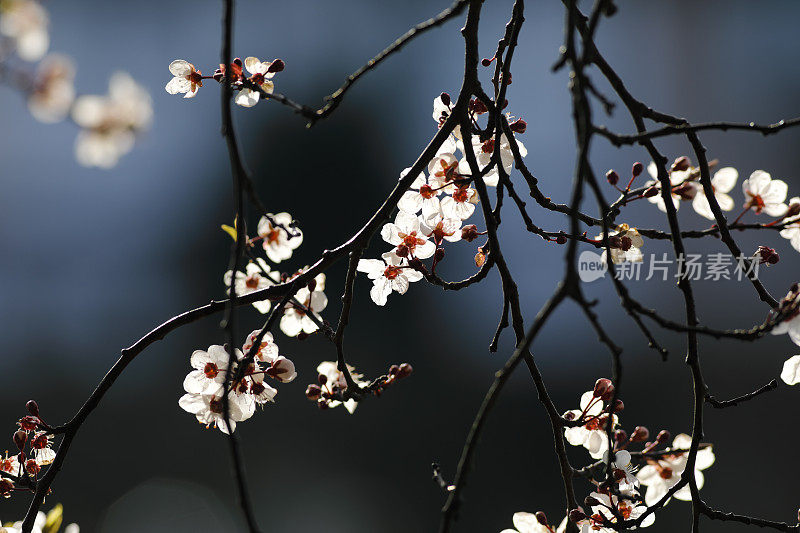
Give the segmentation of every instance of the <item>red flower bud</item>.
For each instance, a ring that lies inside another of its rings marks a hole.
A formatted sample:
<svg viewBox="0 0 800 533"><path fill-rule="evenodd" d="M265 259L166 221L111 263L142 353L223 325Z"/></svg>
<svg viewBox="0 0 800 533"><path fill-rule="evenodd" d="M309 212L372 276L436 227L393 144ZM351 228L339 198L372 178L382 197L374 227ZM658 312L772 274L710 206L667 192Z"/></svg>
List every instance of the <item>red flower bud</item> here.
<svg viewBox="0 0 800 533"><path fill-rule="evenodd" d="M641 426L637 426L634 430L633 434L631 436L631 442L639 442L646 441L649 437L649 430L645 427Z"/></svg>
<svg viewBox="0 0 800 533"><path fill-rule="evenodd" d="M468 242L472 242L474 240L478 238L479 234L476 226L472 224L462 227L461 231L461 235L462 239Z"/></svg>
<svg viewBox="0 0 800 533"><path fill-rule="evenodd" d="M612 186L617 184L619 180L619 176L613 169L606 172L606 178L608 182L608 183L612 185Z"/></svg>
<svg viewBox="0 0 800 533"><path fill-rule="evenodd" d="M690 168L690 162L687 156L682 156L677 158L676 158L671 167L671 171L684 171Z"/></svg>
<svg viewBox="0 0 800 533"><path fill-rule="evenodd" d="M449 107L451 104L451 99L449 94L445 92L444 92L442 93L441 93L440 97L444 105Z"/></svg>
<svg viewBox="0 0 800 533"><path fill-rule="evenodd" d="M397 374L397 378L400 379L407 377L413 372L413 367L407 363L403 363L399 366L399 370Z"/></svg>
<svg viewBox="0 0 800 533"><path fill-rule="evenodd" d="M607 392L608 388L612 386L612 382L606 378L601 378L596 381L594 386L593 393L593 397L598 398L603 396Z"/></svg>
<svg viewBox="0 0 800 533"><path fill-rule="evenodd" d="M275 73L283 71L285 67L285 64L283 60L279 59L275 59L270 65L268 69L268 72L273 73Z"/></svg>
<svg viewBox="0 0 800 533"><path fill-rule="evenodd" d="M670 440L671 436L670 432L666 430L661 430L658 434L656 438L656 443L661 444L662 444Z"/></svg>
<svg viewBox="0 0 800 533"><path fill-rule="evenodd" d="M320 397L321 393L321 389L319 385L310 384L307 388L305 393L308 399L312 400L316 400Z"/></svg>
<svg viewBox="0 0 800 533"><path fill-rule="evenodd" d="M527 123L521 118L508 125L513 132L523 134L527 128Z"/></svg>
<svg viewBox="0 0 800 533"><path fill-rule="evenodd" d="M20 451L24 450L27 442L28 436L27 431L19 430L14 433L13 438L14 443Z"/></svg>
<svg viewBox="0 0 800 533"><path fill-rule="evenodd" d="M656 196L659 192L658 188L656 186L652 186L646 190L643 194L644 198L648 198Z"/></svg>
<svg viewBox="0 0 800 533"><path fill-rule="evenodd" d="M39 407L36 401L32 400L29 400L26 404L26 408L29 413L34 416L37 417L39 416Z"/></svg>
<svg viewBox="0 0 800 533"><path fill-rule="evenodd" d="M632 167L632 176L635 177L639 176L642 172L644 167L642 163L640 162L635 162Z"/></svg>
<svg viewBox="0 0 800 533"><path fill-rule="evenodd" d="M546 516L542 511L535 512L535 516L538 522L542 525L547 526L548 522Z"/></svg>

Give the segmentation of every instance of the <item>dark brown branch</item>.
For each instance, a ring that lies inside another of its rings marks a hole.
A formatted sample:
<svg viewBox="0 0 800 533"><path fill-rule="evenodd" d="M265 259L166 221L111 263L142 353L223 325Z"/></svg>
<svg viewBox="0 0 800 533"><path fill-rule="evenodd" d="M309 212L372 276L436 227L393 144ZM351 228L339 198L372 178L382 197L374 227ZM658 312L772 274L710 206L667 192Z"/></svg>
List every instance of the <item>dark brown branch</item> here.
<svg viewBox="0 0 800 533"><path fill-rule="evenodd" d="M776 389L778 386L777 380L773 379L767 384L747 394L723 401L717 399L708 392L705 393L705 401L715 408L723 408L736 406L742 403L753 399L762 394Z"/></svg>

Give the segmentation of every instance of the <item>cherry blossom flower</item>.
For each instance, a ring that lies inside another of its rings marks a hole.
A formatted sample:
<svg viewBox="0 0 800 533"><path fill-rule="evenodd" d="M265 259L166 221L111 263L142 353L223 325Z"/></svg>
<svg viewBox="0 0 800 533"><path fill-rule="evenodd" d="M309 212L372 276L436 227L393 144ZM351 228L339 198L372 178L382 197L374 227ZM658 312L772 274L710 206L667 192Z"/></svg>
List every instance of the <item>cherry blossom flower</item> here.
<svg viewBox="0 0 800 533"><path fill-rule="evenodd" d="M644 241L636 228L632 228L625 224L620 224L615 230L609 233L609 246L611 254L611 259L614 264L620 264L626 262L642 262L643 256L641 251ZM601 262L606 263L606 250L604 249L601 255ZM602 240L604 234L599 234L596 239Z"/></svg>
<svg viewBox="0 0 800 533"><path fill-rule="evenodd" d="M778 310L783 316L783 320L770 330L773 335L788 334L791 340L796 344L800 345L800 288L795 284L788 293L781 301Z"/></svg>
<svg viewBox="0 0 800 533"><path fill-rule="evenodd" d="M262 89L265 93L270 94L274 91L274 84L271 80L276 71L270 68L274 62L261 62L257 57L247 57L244 63L246 68L251 75L250 81ZM252 107L258 103L261 93L246 87L241 89L235 99L235 103L243 107ZM282 61L280 64L282 69Z"/></svg>
<svg viewBox="0 0 800 533"><path fill-rule="evenodd" d="M195 415L198 421L207 427L214 426L224 433L228 435L228 427L224 415L224 409L222 397L223 388L221 385L213 392L199 394L187 393L178 400L181 408L190 413ZM251 417L255 410L255 402L250 395L237 393L237 390L230 390L228 396L229 400L230 432L235 431L236 423L243 421Z"/></svg>
<svg viewBox="0 0 800 533"><path fill-rule="evenodd" d="M477 192L467 185L465 186L460 186L453 188L451 196L445 196L441 201L441 211L444 218L464 220L470 217L475 212L475 205L478 201Z"/></svg>
<svg viewBox="0 0 800 533"><path fill-rule="evenodd" d="M669 172L669 177L672 189L671 194L672 200L676 210L680 208L681 195L676 192L675 186L680 185L686 181L686 185L696 187L694 183L687 181L692 175L693 170L690 166L687 170L673 170ZM647 170L652 179L645 183L645 187L655 187L659 192L655 195L647 198L648 202L655 204L661 212L666 212L665 204L661 194L661 185L658 179L658 172L656 164L651 161L648 166Z"/></svg>
<svg viewBox="0 0 800 533"><path fill-rule="evenodd" d="M743 190L747 200L744 205L745 209L751 209L757 214L765 213L770 216L777 217L783 216L789 208L784 202L786 198L788 190L787 184L781 180L773 180L768 172L761 170L755 170L748 179L743 182Z"/></svg>
<svg viewBox="0 0 800 533"><path fill-rule="evenodd" d="M436 246L441 245L443 240L454 242L461 240L462 236L461 227L462 223L461 219L444 218L440 211L430 217L420 222L420 226L422 233L427 237L431 238Z"/></svg>
<svg viewBox="0 0 800 533"><path fill-rule="evenodd" d="M20 470L21 466L18 459L17 455L9 455L7 451L4 457L0 458L0 472L16 476L20 476Z"/></svg>
<svg viewBox="0 0 800 533"><path fill-rule="evenodd" d="M51 464L55 460L56 452L51 448L52 441L52 437L44 432L37 432L31 440L31 447L36 465L40 467Z"/></svg>
<svg viewBox="0 0 800 533"><path fill-rule="evenodd" d="M277 263L290 258L294 250L302 244L303 240L303 235L300 229L292 226L293 218L289 213L282 212L277 214L269 214L266 216L262 216L258 223L257 230L259 237L263 239L262 244L267 256L272 262ZM290 235L285 228L290 228L293 233Z"/></svg>
<svg viewBox="0 0 800 533"><path fill-rule="evenodd" d="M515 512L512 518L512 521L515 529L506 529L500 532L503 533L551 533L554 531L547 526L540 523L535 514L526 512Z"/></svg>
<svg viewBox="0 0 800 533"><path fill-rule="evenodd" d="M68 115L75 97L74 79L75 75L75 68L73 62L66 56L54 54L48 56L39 64L33 84L33 89L28 98L28 108L33 117L41 122L48 123L53 123L61 121Z"/></svg>
<svg viewBox="0 0 800 533"><path fill-rule="evenodd" d="M688 451L671 454L666 454L658 459L647 458L648 464L642 467L637 474L638 479L647 489L645 496L645 502L649 507L657 502L676 484L680 481L681 476L685 469L688 458ZM695 479L698 489L702 488L704 481L704 477L701 471L711 466L716 461L711 445L698 450L695 466ZM691 445L691 437L686 434L678 434L673 441L672 447L666 450L688 450ZM687 501L692 500L688 484L673 494L676 499Z"/></svg>
<svg viewBox="0 0 800 533"><path fill-rule="evenodd" d="M317 370L318 374L325 376L325 383L321 385L324 391L330 394L335 394L345 390L347 385L343 372L339 371L338 367L336 362L324 361L318 365ZM343 402L336 400L327 400L327 407L334 408L340 405L344 405L345 409L351 414L353 414L358 404L356 400L351 398ZM360 386L367 384L363 379L363 375L355 372L355 368L348 364L347 367L354 382Z"/></svg>
<svg viewBox="0 0 800 533"><path fill-rule="evenodd" d="M585 421L579 426L565 428L565 438L572 446L582 446L586 448L593 459L600 459L608 449L608 438L606 433L607 419L608 415L604 413L604 402L594 395L594 391L588 391L581 396L580 403L580 409L568 411L564 416L570 420ZM617 422L617 418L614 414L612 428Z"/></svg>
<svg viewBox="0 0 800 533"><path fill-rule="evenodd" d="M434 99L432 117L440 129L441 127L450 115L452 110L452 104L450 96L446 93L442 93L441 95ZM453 131L451 137L461 138L460 126L457 125Z"/></svg>
<svg viewBox="0 0 800 533"><path fill-rule="evenodd" d="M17 56L26 61L37 61L45 55L49 46L48 23L48 14L39 2L34 0L4 0L0 5L0 34L14 40Z"/></svg>
<svg viewBox="0 0 800 533"><path fill-rule="evenodd" d="M717 171L711 179L712 190L719 206L722 211L731 211L734 206L734 201L727 193L733 189L738 178L738 174L737 170L731 167L724 167ZM701 186L693 201L693 209L700 215L710 220L714 220L714 216L711 210L710 205Z"/></svg>
<svg viewBox="0 0 800 533"><path fill-rule="evenodd" d="M245 295L265 288L275 284L280 280L278 272L273 272L267 263L262 258L257 258L255 262L248 263L244 272L237 271L234 283L235 292L239 296ZM267 299L252 304L260 313L264 314L268 313L271 307L271 302ZM232 271L228 271L224 274L223 281L227 291L230 295L230 290Z"/></svg>
<svg viewBox="0 0 800 533"><path fill-rule="evenodd" d="M314 278L313 287L313 291L306 286L299 289L295 294L295 298L304 308L294 306L291 303L285 308L284 313L280 321L280 328L283 333L291 337L297 336L301 331L307 334L311 334L318 330L318 325L308 316L307 309L320 321L323 319L318 314L326 308L328 300L324 292L326 276L321 273Z"/></svg>
<svg viewBox="0 0 800 533"><path fill-rule="evenodd" d="M621 494L628 496L638 496L638 490L640 483L635 474L637 467L631 463L631 453L624 449L618 451L614 454L614 458L611 464L614 473L614 477L618 484L618 489ZM608 450L604 454L603 459L604 463L608 461Z"/></svg>
<svg viewBox="0 0 800 533"><path fill-rule="evenodd" d="M800 197L792 197L789 202L789 207L787 212L787 217L786 221L792 221L791 223L786 225L780 232L780 236L788 240L793 248L798 251L800 251L800 215L788 216L796 212L800 211Z"/></svg>
<svg viewBox="0 0 800 533"><path fill-rule="evenodd" d="M171 62L169 66L169 71L174 77L169 81L165 87L166 92L170 94L184 94L184 98L194 98L202 85L202 75L200 71L195 69L194 65L184 60L180 59Z"/></svg>
<svg viewBox="0 0 800 533"><path fill-rule="evenodd" d="M795 385L800 383L800 355L796 355L791 357L784 363L782 371L780 375L781 379L788 385Z"/></svg>
<svg viewBox="0 0 800 533"><path fill-rule="evenodd" d="M105 96L88 95L79 97L73 106L72 116L76 123L83 128L76 141L75 151L78 162L83 165L110 168L117 164L120 157L131 150L136 135L148 127L152 118L151 100L147 92L127 73L119 72L112 76L109 85L109 94Z"/></svg>
<svg viewBox="0 0 800 533"><path fill-rule="evenodd" d="M398 202L397 206L402 211L414 215L422 211L422 217L427 218L439 212L439 199L440 189L434 189L422 172L410 186L410 190L405 192ZM411 168L406 168L401 174L401 178L405 176Z"/></svg>
<svg viewBox="0 0 800 533"><path fill-rule="evenodd" d="M398 212L394 223L388 223L384 225L381 231L381 235L384 241L397 247L395 253L403 257L415 257L421 259L425 259L430 257L435 253L436 247L434 243L427 240L427 236L421 231L420 220L416 215L410 214L401 210Z"/></svg>
<svg viewBox="0 0 800 533"><path fill-rule="evenodd" d="M647 510L647 505L638 505L626 499L597 492L591 492L590 497L597 501L597 505L592 505L591 508L593 513L589 520L599 527L616 524L618 520L617 516L626 521L638 520ZM640 527L648 527L654 523L655 519L655 514L651 513L641 522ZM594 527L590 527L585 531L599 531ZM599 529L601 530L606 529L609 531L614 531L613 527Z"/></svg>
<svg viewBox="0 0 800 533"><path fill-rule="evenodd" d="M224 347L219 345L211 345L207 351L195 350L192 354L190 360L191 366L195 369L186 376L183 386L187 393L196 394L211 393L216 392L225 381L230 355ZM242 352L237 349L234 355L237 361L243 358Z"/></svg>
<svg viewBox="0 0 800 533"><path fill-rule="evenodd" d="M465 178L459 171L459 164L454 154L450 152L440 152L428 163L429 178L428 182L432 188L437 190L441 189L449 193L455 186L453 182Z"/></svg>
<svg viewBox="0 0 800 533"><path fill-rule="evenodd" d="M421 280L424 275L408 266L407 260L399 257L393 252L387 252L382 255L383 260L371 259L360 259L356 270L367 274L369 279L373 280L373 287L370 292L371 298L378 306L384 306L389 295L393 291L403 295L407 291L410 283Z"/></svg>
<svg viewBox="0 0 800 533"><path fill-rule="evenodd" d="M479 169L483 171L487 166L491 164L494 156L495 148L495 141L494 137L487 140L483 141L477 136L472 137L473 150L475 154ZM510 142L505 134L501 134L501 138L499 154L500 158L505 174L508 175L512 172L515 160L511 147ZM499 173L496 165L485 174L483 178L484 182L487 186L496 186L499 181ZM464 156L459 163L459 172L464 175L468 175L471 173L467 159ZM527 150L522 142L517 140L518 149L521 157L527 157ZM459 143L459 147L464 154L462 143Z"/></svg>

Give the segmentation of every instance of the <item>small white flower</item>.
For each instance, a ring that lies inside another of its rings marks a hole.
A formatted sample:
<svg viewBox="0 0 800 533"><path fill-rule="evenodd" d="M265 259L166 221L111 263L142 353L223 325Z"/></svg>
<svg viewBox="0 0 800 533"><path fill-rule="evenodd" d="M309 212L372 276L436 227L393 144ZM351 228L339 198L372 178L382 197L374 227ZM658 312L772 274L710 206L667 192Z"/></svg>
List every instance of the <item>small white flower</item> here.
<svg viewBox="0 0 800 533"><path fill-rule="evenodd" d="M800 383L800 355L795 355L787 360L784 364L780 377L788 385L795 385Z"/></svg>
<svg viewBox="0 0 800 533"><path fill-rule="evenodd" d="M636 228L631 228L626 224L620 224L615 230L609 233L609 245L613 264L620 264L626 262L642 262L643 256L641 249L644 243L641 236ZM606 263L606 251L604 248L601 257L601 262ZM604 234L599 234L596 239L602 240Z"/></svg>
<svg viewBox="0 0 800 533"><path fill-rule="evenodd" d="M222 345L211 345L207 351L197 349L192 353L190 361L191 365L194 369L185 378L183 385L186 392L194 394L207 394L216 392L224 383L230 355ZM243 356L242 352L237 349L235 353L235 360L241 360Z"/></svg>
<svg viewBox="0 0 800 533"><path fill-rule="evenodd" d="M781 180L773 180L769 174L761 170L755 170L748 179L743 182L743 189L746 199L745 208L754 210L757 215L763 212L772 217L779 217L784 215L789 207L784 202L786 198L788 190L787 184Z"/></svg>
<svg viewBox="0 0 800 533"><path fill-rule="evenodd" d="M415 214L410 214L401 210L398 212L394 223L388 223L384 225L381 231L381 235L385 242L397 247L396 254L401 245L407 253L403 256L415 257L421 259L426 259L430 257L435 253L436 247L434 243L427 240L427 236L421 231L420 220Z"/></svg>
<svg viewBox="0 0 800 533"><path fill-rule="evenodd" d="M439 195L442 189L436 189L429 183L423 172L421 173L410 186L410 190L405 192L399 201L397 205L400 210L410 214L415 215L421 211L424 219L434 214L439 212ZM409 167L401 173L401 178L405 176L410 169Z"/></svg>
<svg viewBox="0 0 800 533"><path fill-rule="evenodd" d="M53 54L46 57L38 66L33 89L28 98L28 107L33 117L41 122L48 123L58 122L67 117L75 97L74 79L75 75L75 68L73 62L66 56Z"/></svg>
<svg viewBox="0 0 800 533"><path fill-rule="evenodd" d="M12 39L16 46L17 56L26 61L37 61L43 57L49 48L48 21L48 14L38 1L32 0L4 0L0 5L0 34Z"/></svg>
<svg viewBox="0 0 800 533"><path fill-rule="evenodd" d="M269 70L273 62L261 62L257 57L247 57L244 62L246 69L250 72L251 76L250 80L262 89L265 93L270 94L274 91L274 84L271 80L275 73ZM243 107L252 107L257 104L261 96L260 92L245 87L241 89L235 99L235 103Z"/></svg>
<svg viewBox="0 0 800 533"><path fill-rule="evenodd" d="M184 98L194 98L202 85L202 77L201 72L195 69L194 65L184 60L173 60L169 66L169 71L174 77L169 81L165 87L166 92L170 94L184 94Z"/></svg>
<svg viewBox="0 0 800 533"><path fill-rule="evenodd" d="M727 193L733 189L738 178L738 172L733 167L726 167L717 171L711 180L711 183L714 195L722 211L731 211L734 206L734 201ZM693 201L693 207L698 214L710 220L714 220L714 216L711 210L710 205L701 186L701 190L696 195Z"/></svg>
<svg viewBox="0 0 800 533"><path fill-rule="evenodd" d="M656 164L651 161L648 165L647 170L652 179L645 183L645 187L650 187L655 186L658 190L658 194L646 199L651 203L656 204L659 210L666 212L665 204L661 194L661 185L658 179L658 172ZM691 176L693 169L690 168L686 170L674 170L669 173L671 188L681 184ZM671 197L676 210L680 207L681 196L675 193L671 190Z"/></svg>
<svg viewBox="0 0 800 533"><path fill-rule="evenodd" d="M245 295L265 288L275 284L279 281L279 274L272 271L268 264L262 259L258 258L255 262L248 263L244 272L237 271L235 277L234 286L237 296ZM271 302L267 299L262 301L253 303L253 305L260 313L264 314L268 313L271 307ZM232 271L228 271L224 274L223 281L229 295L230 291Z"/></svg>
<svg viewBox="0 0 800 533"><path fill-rule="evenodd" d="M473 150L475 154L479 169L482 171L491 163L494 156L495 148L495 141L494 137L482 142L478 136L472 136ZM501 162L506 175L510 175L515 161L509 139L502 133L499 153ZM497 186L499 179L499 174L497 166L495 166L485 174L483 178L486 186ZM470 168L465 156L459 163L459 172L463 175L471 175ZM522 142L517 139L517 145L521 157L527 156L527 150ZM464 154L463 143L459 142L458 147Z"/></svg>
<svg viewBox="0 0 800 533"><path fill-rule="evenodd" d="M601 527L600 531L614 531L614 528L602 528L601 523L609 522L613 524L618 521L617 515L623 520L628 521L636 520L646 512L648 507L645 505L637 505L625 499L597 492L593 492L589 495L601 503L591 507L593 515L600 515L605 518L605 521L599 523L590 517L588 521L595 522L594 527L590 527L585 531L597 531L596 527ZM655 519L655 513L650 513L642 522L640 527L648 527L654 523Z"/></svg>
<svg viewBox="0 0 800 533"><path fill-rule="evenodd" d="M335 393L343 391L348 387L343 373L338 368L337 363L329 361L324 361L318 365L317 372L326 377L326 383L321 387L329 393ZM329 400L326 406L333 408L343 404L346 410L352 415L357 407L357 401L351 398L347 400L343 403L336 400ZM347 367L354 382L360 386L368 383L362 380L363 375L355 372L355 368L348 364Z"/></svg>
<svg viewBox="0 0 800 533"><path fill-rule="evenodd" d="M386 304L388 296L394 291L402 295L407 291L410 283L421 280L423 276L420 272L409 267L407 260L401 258L392 252L387 252L382 255L383 260L371 259L360 259L356 270L367 274L369 279L373 280L373 287L370 292L371 298L377 305L382 306Z"/></svg>
<svg viewBox="0 0 800 533"><path fill-rule="evenodd" d="M468 186L460 186L452 189L452 195L444 197L441 201L441 212L443 217L451 219L464 220L470 217L475 212L475 205L478 201L477 191Z"/></svg>
<svg viewBox="0 0 800 533"><path fill-rule="evenodd" d="M461 240L461 229L462 223L461 219L444 218L440 210L432 216L422 221L420 225L422 233L426 236L432 239L437 246L441 244L443 240L454 242Z"/></svg>
<svg viewBox="0 0 800 533"><path fill-rule="evenodd" d="M305 309L299 308L292 305L291 303L285 308L284 313L280 321L280 328L283 333L291 337L297 336L301 331L307 334L311 334L318 330L318 326L308 315L305 308L312 312L319 322L322 320L319 314L327 306L328 300L324 292L326 279L325 274L320 273L314 279L314 290L310 291L306 285L296 292L295 298Z"/></svg>
<svg viewBox="0 0 800 533"><path fill-rule="evenodd" d="M552 533L552 530L538 521L535 514L526 512L518 512L513 515L512 521L515 529L505 529L499 533Z"/></svg>
<svg viewBox="0 0 800 533"><path fill-rule="evenodd" d="M688 451L671 454L666 454L658 459L648 458L648 464L642 467L637 474L639 481L646 486L645 502L649 507L657 502L676 484L680 481L681 476L685 469L688 456ZM698 450L695 466L695 480L699 490L704 484L704 477L701 471L711 466L716 461L711 445ZM675 437L671 448L666 450L688 450L691 445L691 437L686 434L680 434ZM688 484L673 494L676 499L687 501L692 500Z"/></svg>
<svg viewBox="0 0 800 533"><path fill-rule="evenodd" d="M228 425L225 420L222 396L222 386L214 392L206 394L197 394L187 393L178 400L181 408L190 413L195 415L198 421L207 427L216 426L224 433L228 434ZM229 400L229 414L230 432L234 431L237 423L245 420L251 417L255 410L255 402L251 395L238 394L234 391L230 391L228 396Z"/></svg>
<svg viewBox="0 0 800 533"><path fill-rule="evenodd" d="M294 250L302 244L303 239L303 235L299 228L291 227L292 221L292 217L289 213L283 212L274 215L270 214L261 218L258 223L257 230L259 237L263 239L262 244L267 256L272 262L277 263L290 258ZM290 228L291 235L283 228ZM275 225L270 222L270 218L274 221Z"/></svg>
<svg viewBox="0 0 800 533"><path fill-rule="evenodd" d="M577 420L583 420L583 425L565 428L565 438L572 446L582 446L588 450L592 458L600 459L608 449L608 439L606 431L608 416L604 411L604 403L601 399L594 396L594 391L587 391L581 396L579 409L568 411L565 415L568 419ZM612 420L612 429L617 423L616 414Z"/></svg>
<svg viewBox="0 0 800 533"><path fill-rule="evenodd" d="M76 158L81 165L108 168L115 166L120 157L132 149L136 135L148 127L152 119L152 107L149 95L129 74L118 72L111 76L108 96L87 95L79 97L75 102L72 109L73 120L84 129L78 135L75 147Z"/></svg>

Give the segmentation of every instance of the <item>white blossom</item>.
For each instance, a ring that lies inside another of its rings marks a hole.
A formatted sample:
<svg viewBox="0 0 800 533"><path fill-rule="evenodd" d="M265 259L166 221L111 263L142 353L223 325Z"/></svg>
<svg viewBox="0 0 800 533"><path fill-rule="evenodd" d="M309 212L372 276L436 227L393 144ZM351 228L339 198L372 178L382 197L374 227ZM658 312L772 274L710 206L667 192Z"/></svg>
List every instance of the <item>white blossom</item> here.
<svg viewBox="0 0 800 533"><path fill-rule="evenodd" d="M262 216L257 225L257 231L260 238L262 238L262 244L267 256L272 262L277 263L290 258L294 250L298 248L302 243L303 237L302 231L298 228L292 226L292 216L288 213L283 212L272 215ZM292 233L290 235L285 228L289 228ZM270 221L274 221L275 225Z"/></svg>
<svg viewBox="0 0 800 533"><path fill-rule="evenodd" d="M261 62L257 57L246 57L244 64L246 69L250 72L251 76L250 80L262 89L265 93L270 94L274 91L274 84L271 80L275 73L270 71L271 62ZM243 107L252 107L257 104L261 96L260 92L246 87L241 89L235 99L235 103Z"/></svg>
<svg viewBox="0 0 800 533"><path fill-rule="evenodd" d="M788 186L784 181L771 178L770 174L762 170L755 170L748 179L743 182L743 189L746 200L745 208L752 209L757 214L765 213L770 216L775 217L783 216L789 207L784 203L788 190Z"/></svg>
<svg viewBox="0 0 800 533"><path fill-rule="evenodd" d="M179 405L186 411L195 415L198 421L207 427L216 426L226 435L229 431L224 415L224 407L222 397L223 389L221 385L217 390L211 393L197 394L187 393L179 399ZM230 431L234 431L237 423L245 420L251 417L255 410L255 402L251 396L237 393L232 389L228 395Z"/></svg>
<svg viewBox="0 0 800 533"><path fill-rule="evenodd" d="M535 514L526 512L516 512L511 519L515 529L505 529L499 533L552 533L552 530L538 521Z"/></svg>
<svg viewBox="0 0 800 533"><path fill-rule="evenodd" d="M608 439L606 431L608 414L604 414L604 403L601 399L594 396L594 391L587 391L581 396L579 409L569 411L564 415L569 419L583 421L582 425L578 426L565 428L565 438L572 446L582 446L588 450L592 458L600 459L608 449ZM612 420L612 428L616 425L618 417L614 416Z"/></svg>
<svg viewBox="0 0 800 533"><path fill-rule="evenodd" d="M800 355L796 355L791 357L784 363L782 371L780 375L781 379L788 385L795 385L800 383Z"/></svg>
<svg viewBox="0 0 800 533"><path fill-rule="evenodd" d="M641 249L644 243L643 239L636 228L632 228L625 224L619 224L615 230L609 233L609 246L611 254L611 259L614 264L620 264L626 262L642 262L643 256ZM601 262L606 263L606 251L604 247L601 257ZM596 239L602 240L604 234L599 234Z"/></svg>
<svg viewBox="0 0 800 533"><path fill-rule="evenodd" d="M245 295L265 288L275 284L279 281L279 274L271 270L268 264L262 258L257 258L256 262L251 262L246 265L245 272L236 271L234 286L237 296ZM267 299L252 304L260 313L264 314L268 313L271 307L271 301ZM230 290L232 271L228 271L224 274L223 281L227 291L230 295Z"/></svg>
<svg viewBox="0 0 800 533"><path fill-rule="evenodd" d="M192 394L206 394L216 392L225 381L230 355L222 345L211 345L207 351L201 350L195 350L192 354L190 360L191 366L195 369L186 376L183 384L185 391ZM243 356L242 352L237 349L234 355L237 360L241 360Z"/></svg>
<svg viewBox="0 0 800 533"><path fill-rule="evenodd" d="M202 85L202 77L200 72L196 70L194 65L184 60L179 59L171 62L169 66L169 70L173 77L164 88L170 94L184 94L184 98L194 98Z"/></svg>
<svg viewBox="0 0 800 533"><path fill-rule="evenodd" d="M280 321L280 328L283 333L291 337L297 336L301 331L307 334L311 334L318 330L318 326L308 315L306 309L308 309L318 321L323 321L319 314L327 306L328 300L324 292L326 279L325 274L320 273L314 279L314 290L310 291L307 285L301 288L295 293L295 298L305 309L296 307L290 303L284 310L284 314Z"/></svg>
<svg viewBox="0 0 800 533"><path fill-rule="evenodd" d="M475 212L475 205L478 201L477 192L472 188L468 186L460 186L452 188L452 195L444 197L440 202L442 217L451 219L464 220L470 217Z"/></svg>
<svg viewBox="0 0 800 533"><path fill-rule="evenodd" d="M43 57L49 48L48 21L48 14L39 2L34 0L3 0L0 4L0 34L12 39L15 43L17 55L25 61L37 61Z"/></svg>
<svg viewBox="0 0 800 533"><path fill-rule="evenodd" d="M397 247L395 254L402 246L408 256L423 259L429 258L435 253L436 245L432 242L428 241L427 237L421 230L420 221L417 216L401 210L398 212L394 223L388 223L384 225L381 231L381 235L385 242Z"/></svg>
<svg viewBox="0 0 800 533"><path fill-rule="evenodd" d="M109 92L107 96L88 95L79 97L75 102L72 109L73 120L83 128L76 141L75 151L78 162L83 165L110 168L116 165L120 157L130 151L133 146L136 135L148 127L152 119L152 108L149 94L126 73L118 72L112 76L109 85Z"/></svg>
<svg viewBox="0 0 800 533"><path fill-rule="evenodd" d="M475 154L479 170L483 171L492 161L495 151L495 139L494 137L482 142L478 136L473 136L472 139L473 150ZM515 160L510 142L505 134L502 133L499 153L502 166L506 175L510 175L513 169ZM496 186L499 181L499 173L496 165L483 176L484 183L488 186ZM470 175L471 173L469 165L466 156L460 160L458 170L463 175ZM527 156L527 150L521 141L516 140L518 149L521 157ZM464 154L463 143L459 142L458 146Z"/></svg>
<svg viewBox="0 0 800 533"><path fill-rule="evenodd" d="M421 280L424 275L408 266L407 260L399 257L393 252L387 252L382 255L382 260L372 259L360 259L356 270L367 274L369 279L373 280L373 287L370 292L371 298L377 305L382 306L386 304L388 296L392 291L403 294L407 291L410 283Z"/></svg>
<svg viewBox="0 0 800 533"><path fill-rule="evenodd" d="M338 367L336 362L324 361L318 365L317 370L318 374L326 376L326 383L320 386L329 393L335 393L343 391L348 387L343 372L339 371ZM354 413L358 403L356 400L351 398L343 402L336 400L329 400L326 405L331 408L343 405L350 414ZM363 375L355 372L355 368L348 364L347 367L352 378L356 385L364 385L368 382L363 381Z"/></svg>
<svg viewBox="0 0 800 533"><path fill-rule="evenodd" d="M685 470L689 452L685 451L672 454L668 453L657 459L647 458L648 463L639 470L637 476L642 485L646 486L645 502L649 507L659 501L673 486L679 482L682 474ZM695 480L699 490L704 484L704 476L701 471L711 466L716 459L710 445L698 450L695 465ZM672 447L666 450L688 450L691 445L691 437L686 434L678 434L673 441ZM686 501L692 500L688 483L674 494L675 499Z"/></svg>
<svg viewBox="0 0 800 533"><path fill-rule="evenodd" d="M413 215L422 212L422 217L426 218L434 214L439 212L439 208L440 202L438 197L442 189L435 189L428 181L424 173L420 173L411 185L410 190L406 191L398 202L397 206L402 211ZM410 169L409 167L401 173L401 178L405 176Z"/></svg>
<svg viewBox="0 0 800 533"><path fill-rule="evenodd" d="M33 117L41 122L48 123L58 122L66 118L75 98L75 90L74 86L75 68L73 62L67 56L52 54L43 59L37 69L33 89L28 98L28 108Z"/></svg>
<svg viewBox="0 0 800 533"><path fill-rule="evenodd" d="M712 190L719 206L722 211L731 211L734 206L734 201L727 193L731 191L735 185L738 178L738 172L733 167L724 167L717 171L711 180ZM693 207L698 214L710 220L714 220L714 216L707 198L701 185L701 189L696 195L693 201Z"/></svg>

